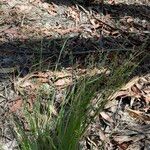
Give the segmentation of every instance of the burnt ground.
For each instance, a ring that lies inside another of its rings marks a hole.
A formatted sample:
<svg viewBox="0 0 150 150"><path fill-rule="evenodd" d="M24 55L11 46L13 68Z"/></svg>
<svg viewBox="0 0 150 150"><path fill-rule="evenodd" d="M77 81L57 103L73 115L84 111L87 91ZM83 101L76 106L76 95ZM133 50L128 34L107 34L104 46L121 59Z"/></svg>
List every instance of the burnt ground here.
<svg viewBox="0 0 150 150"><path fill-rule="evenodd" d="M144 115L149 116L149 97L150 91L148 86L150 82L149 75L150 64L149 60L150 22L150 8L148 0L131 1L116 1L114 5L111 1L106 2L102 5L95 2L88 6L82 2L51 0L53 1L32 0L28 1L24 0L1 0L0 3L0 89L1 93L0 98L1 108L1 114L3 114L4 105L19 95L13 90L11 78L15 76L17 78L18 76L23 77L35 70L38 71L53 69L63 46L66 40L65 48L62 52L59 67L62 68L66 68L71 67L73 63L78 63L82 68L89 65L89 56L94 56L95 61L98 61L97 54L108 55L107 65L117 57L113 56L117 54L118 63L120 63L130 55L132 57L134 54L143 53L136 59L137 63L141 61L139 65L132 76L138 76L138 79L125 89L124 91L128 91L122 99L122 95L116 96L114 101L114 105L123 104L118 106L112 111L113 105L109 106L105 111L105 115L101 114L97 121L90 126L87 136L82 144L84 149L99 149L102 140L107 143L105 149L143 149L141 148L149 149L150 145L149 141L150 135L148 130L150 126L149 122L150 119L145 119L143 123L139 126L139 122L133 121L131 126L129 123L133 119L131 113L138 115L144 112ZM2 117L0 125L6 127L5 118ZM110 139L110 132L115 126L114 134ZM8 140L4 142L6 147L10 144L12 140ZM135 83L139 90L137 93L137 89L132 90ZM107 115L114 120L112 121L106 119L106 114ZM133 128L139 128L139 131L133 131ZM4 135L6 131L2 129L2 135ZM128 110L123 108L128 105ZM121 116L121 121L116 117ZM139 91L143 93L139 97ZM129 128L122 128L127 125ZM123 140L119 141L120 136ZM131 98L135 100L131 102ZM141 106L144 100L144 105ZM134 133L131 135L131 130Z"/></svg>

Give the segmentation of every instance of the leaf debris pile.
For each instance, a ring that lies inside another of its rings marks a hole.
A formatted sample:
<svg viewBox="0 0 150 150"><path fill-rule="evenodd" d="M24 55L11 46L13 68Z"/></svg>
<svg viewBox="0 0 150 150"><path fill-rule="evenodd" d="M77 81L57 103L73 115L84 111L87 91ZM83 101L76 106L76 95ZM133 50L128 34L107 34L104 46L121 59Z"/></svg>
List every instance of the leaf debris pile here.
<svg viewBox="0 0 150 150"><path fill-rule="evenodd" d="M114 150L112 149L131 150L129 149L135 150L143 148L144 149L148 150L150 147L150 98L150 86L149 88L150 80L150 75L145 75L147 76L140 77L136 77L134 78L125 85L121 90L117 91L114 95L110 97L110 101L106 104L104 111L100 113L98 117L96 118L95 122L90 125L87 135L88 135L85 139L86 143L82 143L86 148L99 149L103 146L103 149Z"/></svg>

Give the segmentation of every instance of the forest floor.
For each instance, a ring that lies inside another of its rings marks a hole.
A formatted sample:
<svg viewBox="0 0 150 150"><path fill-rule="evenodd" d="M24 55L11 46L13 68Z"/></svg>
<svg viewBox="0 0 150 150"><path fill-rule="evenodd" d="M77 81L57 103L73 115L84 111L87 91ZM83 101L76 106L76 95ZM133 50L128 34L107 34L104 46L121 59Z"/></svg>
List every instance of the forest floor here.
<svg viewBox="0 0 150 150"><path fill-rule="evenodd" d="M138 64L136 69L133 73L126 85L117 91L93 123L89 127L85 138L81 143L84 149L99 149L100 145L105 142L105 149L111 150L115 149L122 150L150 150L150 57L149 53L150 39L150 3L146 0L131 1L129 0L124 1L119 0L113 1L109 0L102 5L95 2L88 6L83 5L83 3L78 3L74 1L64 0L5 0L1 0L0 3L0 116L1 114L0 123L0 138L4 149L13 149L15 143L13 137L9 133L8 125L6 112L15 112L20 109L23 101L20 95L20 88L24 89L31 85L33 91L38 87L30 82L33 77L39 78L40 84L50 85L48 79L57 76L57 80L54 84L59 90L73 82L67 77L71 74L72 68L72 64L78 64L77 68L78 72L77 76L81 76L84 74L95 74L98 72L103 72L104 68L99 70L94 66L94 70L84 67L93 63L91 59L93 57L95 62L97 54L107 54L107 67L111 61L115 61L119 64L129 57L139 56L136 60ZM58 66L62 69L56 73L50 70L54 68L59 58Z"/></svg>

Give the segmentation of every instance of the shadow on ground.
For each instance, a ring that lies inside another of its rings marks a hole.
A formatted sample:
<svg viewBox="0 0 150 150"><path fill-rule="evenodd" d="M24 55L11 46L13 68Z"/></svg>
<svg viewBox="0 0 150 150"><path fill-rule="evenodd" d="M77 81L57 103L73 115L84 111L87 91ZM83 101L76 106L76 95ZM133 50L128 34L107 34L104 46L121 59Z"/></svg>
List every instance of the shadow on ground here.
<svg viewBox="0 0 150 150"><path fill-rule="evenodd" d="M142 45L139 45L139 41L137 44L133 44L129 41L125 43L123 38L119 43L118 39L106 37L102 39L92 38L81 38L78 36L71 38L50 39L42 38L44 39L33 40L29 39L22 42L18 40L5 43L0 45L0 49L1 57L0 55L1 63L0 62L1 68L9 68L18 66L21 68L27 68L32 70L41 70L54 69L57 63L59 68L66 68L71 66L76 65L80 66L81 68L94 65L100 66L100 65L109 67L114 61L117 65L121 65L124 61L135 57L135 54L140 54L135 60L138 64L140 60L141 61L140 65L136 71L136 73L142 74L143 73L148 73L150 68L150 57L148 53L148 45L142 49ZM122 47L118 46L122 45Z"/></svg>

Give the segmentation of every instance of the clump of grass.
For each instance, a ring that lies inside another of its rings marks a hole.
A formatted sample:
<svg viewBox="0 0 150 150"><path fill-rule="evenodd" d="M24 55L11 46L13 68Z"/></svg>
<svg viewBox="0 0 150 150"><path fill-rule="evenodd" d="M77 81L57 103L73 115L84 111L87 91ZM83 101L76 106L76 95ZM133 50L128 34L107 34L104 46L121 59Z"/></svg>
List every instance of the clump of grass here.
<svg viewBox="0 0 150 150"><path fill-rule="evenodd" d="M49 149L54 150L74 150L79 149L79 142L84 135L88 126L99 112L103 110L104 107L107 102L109 96L124 83L125 83L133 69L136 65L131 65L130 60L125 63L117 68L111 68L112 72L107 76L104 74L93 76L92 77L86 76L81 78L72 85L72 87L66 89L63 96L63 99L58 110L55 106L55 101L57 93L54 87L47 98L46 106L42 105L41 101L42 97L39 93L39 98L37 99L31 114L28 109L24 108L24 115L29 131L25 131L25 129L22 125L21 121L16 117L14 117L14 134L18 142L19 148L22 150L45 150ZM96 106L93 106L93 100L97 94L100 94L99 98L96 99Z"/></svg>
<svg viewBox="0 0 150 150"><path fill-rule="evenodd" d="M18 148L22 150L75 150L80 149L79 141L81 140L85 133L89 125L104 107L108 100L109 96L125 83L135 67L131 60L125 60L122 65L118 65L117 61L113 61L109 63L110 74L106 75L105 73L92 76L84 76L79 79L74 81L73 85L63 90L63 94L62 99L60 103L56 105L57 98L58 92L54 87L50 89L48 94L44 95L42 91L39 91L37 95L38 95L33 108L32 112L28 110L28 108L24 106L23 114L24 118L23 122L18 116L13 116L14 121L14 125L12 129L15 137L18 142ZM56 64L55 71L58 69L58 65L67 40L66 41L62 48ZM107 53L106 56L102 55L103 58L100 62L101 65L106 64L105 61L107 61ZM98 98L95 97L99 94Z"/></svg>

